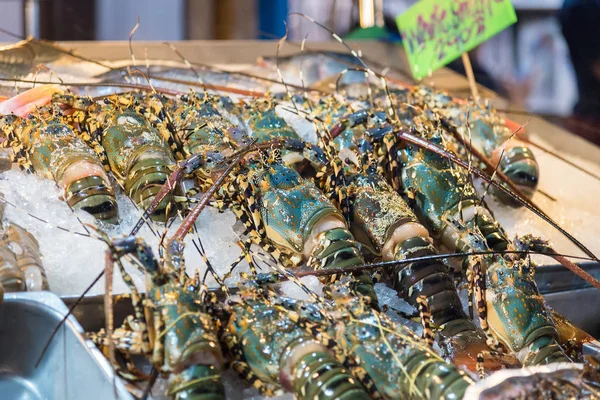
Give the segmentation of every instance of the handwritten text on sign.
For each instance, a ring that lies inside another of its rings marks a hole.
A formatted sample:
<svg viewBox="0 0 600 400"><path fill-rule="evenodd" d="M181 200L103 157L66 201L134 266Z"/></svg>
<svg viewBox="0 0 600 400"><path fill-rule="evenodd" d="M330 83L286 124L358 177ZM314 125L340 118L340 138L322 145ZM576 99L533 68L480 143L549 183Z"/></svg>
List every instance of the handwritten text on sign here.
<svg viewBox="0 0 600 400"><path fill-rule="evenodd" d="M470 50L512 24L517 20L513 6L509 0L424 0L417 3L396 19L408 57L414 77L418 79L456 59L463 53Z"/></svg>

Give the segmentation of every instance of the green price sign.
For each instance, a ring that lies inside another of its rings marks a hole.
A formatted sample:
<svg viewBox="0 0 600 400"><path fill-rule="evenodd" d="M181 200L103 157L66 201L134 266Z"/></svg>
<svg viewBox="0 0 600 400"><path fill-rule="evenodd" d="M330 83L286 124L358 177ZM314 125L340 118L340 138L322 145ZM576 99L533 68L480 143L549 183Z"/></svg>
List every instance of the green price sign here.
<svg viewBox="0 0 600 400"><path fill-rule="evenodd" d="M424 0L417 3L404 13L396 18L396 20L411 67L414 79L420 79L457 58L463 53L470 50L517 21L514 8L510 0Z"/></svg>

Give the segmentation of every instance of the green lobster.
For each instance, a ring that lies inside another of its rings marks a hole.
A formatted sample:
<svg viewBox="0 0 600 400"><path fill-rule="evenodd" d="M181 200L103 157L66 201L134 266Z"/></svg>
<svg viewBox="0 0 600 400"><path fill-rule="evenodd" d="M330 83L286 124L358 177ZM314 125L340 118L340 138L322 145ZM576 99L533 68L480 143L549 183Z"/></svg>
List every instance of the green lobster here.
<svg viewBox="0 0 600 400"><path fill-rule="evenodd" d="M373 381L376 388L387 399L407 398L422 399L458 399L462 397L466 389L473 381L457 367L443 360L421 339L404 326L394 323L383 314L366 305L359 296L355 295L349 287L341 282L328 289L335 305L330 312L336 320L336 336L342 342L340 346L346 350L349 357L360 360L359 366L363 368Z"/></svg>
<svg viewBox="0 0 600 400"><path fill-rule="evenodd" d="M395 399L399 398L460 399L469 385L474 383L466 374L437 356L425 341L403 326L392 322L385 315L373 309L363 296L359 295L352 290L352 282L344 278L325 288L326 299L317 298L317 302L302 301L283 297L263 287L267 283L276 283L271 274L261 274L254 280L244 281L238 308L245 308L245 313L235 317L229 335L234 335L232 347L245 357L243 366L276 382L278 377L282 384L298 387L298 379L304 386L300 398L349 398L351 388L345 374L340 374L340 368L326 367L325 362L335 365L336 358L355 379L364 385L363 393L375 398ZM329 396L317 395L320 386ZM291 341L294 346L285 347Z"/></svg>
<svg viewBox="0 0 600 400"><path fill-rule="evenodd" d="M539 181L539 166L531 149L523 142L513 138L514 133L505 125L504 121L492 107L489 100L470 101L465 104L459 103L446 93L430 89L421 85L405 92L405 102L433 110L458 128L458 132L471 147L490 160L493 165L498 165L498 169L516 185L527 197L531 198L535 192ZM514 201L500 191L494 191L500 201L508 204L516 205ZM456 146L456 152L466 159L468 150L462 146ZM448 135L449 143L456 142L456 138Z"/></svg>
<svg viewBox="0 0 600 400"><path fill-rule="evenodd" d="M370 399L369 393L342 363L335 356L335 340L317 325L306 326L293 317L287 309L291 304L298 305L297 301L277 296L270 296L257 285L257 281L244 277L238 285L239 289L238 295L228 301L228 309L230 316L223 333L223 339L233 358L232 368L263 394L269 396L281 394L283 390L291 392L298 398L341 399Z"/></svg>
<svg viewBox="0 0 600 400"><path fill-rule="evenodd" d="M210 312L211 305L216 304L216 297L196 278L182 278L184 268L183 243L174 239L166 245L166 253L162 266L158 263L149 247L140 239L130 236L109 242L108 259L118 265L124 280L130 287L135 316L126 320L122 327L115 330L110 338L104 330L88 335L97 345L106 350L112 341L117 350L126 355L139 354L145 355L159 372L168 375L167 395L173 399L225 399L224 388L220 377L224 362L218 338L219 321ZM146 271L147 290L144 298L139 293L121 263L120 258L128 254L137 259ZM130 371L123 371L116 365L119 374L127 378L136 379L139 374L130 366Z"/></svg>
<svg viewBox="0 0 600 400"><path fill-rule="evenodd" d="M284 165L275 152L262 160L249 163L246 170L239 173L234 184L229 187L233 210L246 227L252 241L264 248L285 266L295 266L304 260L309 267L318 269L338 268L365 264L352 234L348 230L343 216L327 197L323 195L312 181L301 177L297 171ZM358 274L355 278L358 292L370 298L373 306L377 308L377 300L370 277L366 274Z"/></svg>
<svg viewBox="0 0 600 400"><path fill-rule="evenodd" d="M401 260L438 254L428 231L420 222L407 204L376 171L376 166L371 166L361 173L354 174L349 177L349 187L351 218L351 231L357 239L371 255L384 261ZM438 341L445 355L452 358L455 363L474 369L476 357L480 352L489 350L484 333L473 324L464 312L455 284L448 267L440 260L425 260L400 264L391 271L392 285L398 291L398 295L414 307L420 309L419 301L425 301L431 315L431 322L438 331Z"/></svg>
<svg viewBox="0 0 600 400"><path fill-rule="evenodd" d="M64 191L64 197L71 208L87 211L97 219L112 223L116 222L118 214L117 202L112 187L99 158L86 144L69 125L65 123L58 117L48 115L53 110L40 110L28 118L21 118L11 114L0 116L0 129L5 132L8 139L1 144L13 148L15 158L22 167L48 179L54 180Z"/></svg>
<svg viewBox="0 0 600 400"><path fill-rule="evenodd" d="M95 102L88 98L68 95L54 95L53 100L54 104L65 104L75 109L69 119L71 124L80 126L83 132L82 136L100 157L106 169L111 171L127 193L140 208L145 209L149 206L161 187L167 180L171 167L175 162L167 141L168 135L153 127L147 119L148 113L144 113L145 108L143 104L149 100L147 96L129 93L107 97L102 103ZM156 209L151 217L156 220L165 220L167 216L167 209L172 199L170 193Z"/></svg>

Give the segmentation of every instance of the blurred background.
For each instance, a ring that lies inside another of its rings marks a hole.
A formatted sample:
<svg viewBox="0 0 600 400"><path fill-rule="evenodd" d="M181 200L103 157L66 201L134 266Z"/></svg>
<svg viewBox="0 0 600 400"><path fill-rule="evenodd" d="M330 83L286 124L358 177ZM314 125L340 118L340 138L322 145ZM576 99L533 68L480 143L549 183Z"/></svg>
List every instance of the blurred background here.
<svg viewBox="0 0 600 400"><path fill-rule="evenodd" d="M279 39L289 28L289 40L330 41L330 35L304 19L287 15L292 12L301 12L311 16L344 37L400 41L394 18L417 1L413 0L41 0L0 0L0 31L0 41L13 42L19 37L31 36L49 40L127 40L138 16L141 22L133 40L186 40ZM519 21L470 53L477 81L510 99L513 106L539 113L596 142L600 141L592 127L600 120L600 58L596 39L600 30L600 0L513 0ZM460 60L449 66L462 73Z"/></svg>

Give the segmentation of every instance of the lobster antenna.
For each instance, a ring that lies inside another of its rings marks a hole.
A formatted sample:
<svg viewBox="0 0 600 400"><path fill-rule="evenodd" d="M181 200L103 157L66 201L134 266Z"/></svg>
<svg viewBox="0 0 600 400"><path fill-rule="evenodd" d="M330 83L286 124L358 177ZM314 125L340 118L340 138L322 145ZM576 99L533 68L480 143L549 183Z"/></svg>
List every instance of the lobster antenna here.
<svg viewBox="0 0 600 400"><path fill-rule="evenodd" d="M569 117L564 117L556 114L544 113L531 112L526 110L520 110L504 108L496 108L496 111L501 113L510 114L530 116L535 116L543 118L549 120L554 120L563 121L568 120L569 123L577 126L589 132L598 133L600 129L593 125L584 121L578 120L569 119Z"/></svg>
<svg viewBox="0 0 600 400"><path fill-rule="evenodd" d="M146 74L149 78L150 74L150 63L148 55L148 48L144 46L145 65L146 67Z"/></svg>
<svg viewBox="0 0 600 400"><path fill-rule="evenodd" d="M542 151L555 157L576 169L599 181L600 181L600 176L586 169L567 159L560 154L546 147L534 142L529 139L523 140L523 141L541 150Z"/></svg>
<svg viewBox="0 0 600 400"><path fill-rule="evenodd" d="M198 159L198 155L194 155L177 165L177 169L171 173L157 194L155 195L153 200L140 217L130 232L129 236L133 236L137 234L141 228L148 220L160 202L164 200L168 193L176 189L177 185L183 176L186 167L188 163L191 163Z"/></svg>
<svg viewBox="0 0 600 400"><path fill-rule="evenodd" d="M470 151L467 151L467 157L468 165L466 177L464 184L463 189L459 194L459 211L461 219L464 219L463 212L462 202L466 187L469 182L473 188L474 185L471 172L472 162L472 155ZM466 114L466 124L465 124L468 136L469 149L472 149L472 137L470 124L469 119L469 110L467 107ZM460 132L462 139L462 141L466 143L464 132ZM442 134L442 140L446 141L445 140ZM477 213L477 209L475 209L475 213Z"/></svg>
<svg viewBox="0 0 600 400"><path fill-rule="evenodd" d="M299 75L301 83L302 90L303 96L310 111L312 113L314 112L313 109L311 102L308 97L308 95L304 79L303 68L304 57L301 57L300 64L300 68ZM301 43L301 47L300 49L302 54L304 55L305 48L305 44L308 36L308 33L303 39ZM277 61L278 61L279 64L279 58Z"/></svg>
<svg viewBox="0 0 600 400"><path fill-rule="evenodd" d="M47 70L50 74L50 81L52 78L52 76L56 76L56 78L60 81L61 85L65 85L64 81L60 77L60 76L53 71L53 70L48 67L44 65L38 65L36 68L33 80L33 86L35 87L37 79L38 74L40 70Z"/></svg>
<svg viewBox="0 0 600 400"><path fill-rule="evenodd" d="M284 36L278 41L276 55L276 66L279 77L285 88L288 97L293 105L295 110L294 114L300 116L300 111L290 92L288 87L283 77L279 64L280 59L279 54L281 45L286 41L288 34L288 29L287 24L285 24L286 32ZM318 125L315 121L319 120L316 118L305 118L315 125L315 130L317 135L322 142L325 143L331 139L330 134L329 136L327 128L323 123L324 130L326 137L324 137L322 132L319 129ZM306 89L304 85L304 81L302 73L302 67L301 65L300 74L300 78L301 80L305 98L310 110L310 114L312 115L313 110L309 100L306 94ZM303 44L306 40L306 36L303 40Z"/></svg>
<svg viewBox="0 0 600 400"><path fill-rule="evenodd" d="M325 30L332 35L332 37L345 47L360 63L365 70L365 78L367 85L367 91L370 101L372 108L373 104L372 94L369 81L368 80L368 75L371 74L374 76L378 76L367 65L361 58L357 52L353 49L339 36L333 31L329 28L315 20L311 17L305 14L296 12L288 15L289 16L297 15L304 18L320 27Z"/></svg>
<svg viewBox="0 0 600 400"><path fill-rule="evenodd" d="M167 132L163 134L161 131L161 136L168 135L167 141L168 143L171 139L177 147L177 151L182 151L179 147L179 142L175 137L177 132L175 132L175 124L173 123L173 119L167 109L164 105L161 98L158 96L154 97L161 105L161 110L164 114L167 124L164 128ZM138 69L134 69L131 73L136 73L141 75L146 80L154 95L158 95L149 78L149 76L145 75L142 71ZM171 132L171 129L168 128L171 126L174 132Z"/></svg>
<svg viewBox="0 0 600 400"><path fill-rule="evenodd" d="M0 27L0 32L19 40L26 40L27 38L25 36L18 34L15 33Z"/></svg>
<svg viewBox="0 0 600 400"><path fill-rule="evenodd" d="M309 288L303 283L301 282L299 278L290 271L284 268L277 263L271 266L271 267L280 274L284 276L289 280L299 287L311 298L312 298L315 303L321 303L325 300L319 296L319 295Z"/></svg>
<svg viewBox="0 0 600 400"><path fill-rule="evenodd" d="M160 261L159 266L162 270L161 264L162 266L164 259L164 249L165 251L166 247L164 244L168 231L172 226L175 221L175 219L173 219L164 225L167 225L159 237L158 250L158 254ZM131 232L129 236L133 236L136 234ZM140 223L139 219L138 221L138 225ZM147 210L144 214L145 216L146 214ZM179 209L178 212L179 214Z"/></svg>
<svg viewBox="0 0 600 400"><path fill-rule="evenodd" d="M276 49L276 68L279 78L285 89L288 97L297 112L299 112L298 108L289 90L289 88L283 77L279 64L279 55L281 46L285 42L287 38L289 33L287 24L284 20L284 24L286 31L283 37L278 41Z"/></svg>
<svg viewBox="0 0 600 400"><path fill-rule="evenodd" d="M75 309L97 282L104 276L105 270L102 270L97 276L91 283L77 299L69 309L67 313L56 326L52 332L34 366L34 370L38 367L40 363L48 349L52 341L58 332L60 328L72 314Z"/></svg>
<svg viewBox="0 0 600 400"><path fill-rule="evenodd" d="M391 117L394 121L398 121L397 114L394 107L394 103L391 97L391 94L389 90L389 86L387 82L387 77L384 75L378 75L374 75L380 80L386 96L387 108L387 115ZM339 87L342 77L349 72L354 71L367 71L363 68L351 67L352 68L347 68L339 73L336 79L335 84L335 90L338 94L340 91ZM373 100L371 99L371 108L373 108ZM343 96L347 98L349 96Z"/></svg>
<svg viewBox="0 0 600 400"><path fill-rule="evenodd" d="M131 71L130 72L131 77L132 76L136 74L141 75L146 81L153 94L156 94L157 92L155 88L153 86L148 76L141 71L141 70L136 68Z"/></svg>
<svg viewBox="0 0 600 400"><path fill-rule="evenodd" d="M169 248L164 245L168 231L174 220L174 219L170 221L169 222L168 213L165 208L165 220L166 222L164 228L161 233L158 245L158 248L160 252L161 261L163 261L162 257L164 253L163 252L164 250L169 251ZM179 282L181 283L182 276L179 273ZM183 270L185 276L185 269L184 271Z"/></svg>
<svg viewBox="0 0 600 400"><path fill-rule="evenodd" d="M385 76L381 76L377 74L365 63L361 57L358 52L351 48L342 38L329 28L315 20L311 17L305 14L294 12L296 13L291 13L287 16L297 15L308 20L313 23L330 33L334 39L344 46L358 61L364 69L365 74L365 78L367 86L367 93L372 109L373 107L373 100L371 88L368 76L371 75L377 78L381 81L384 88L387 88L387 79ZM391 99L389 95L389 91L386 89L388 104L391 109L392 105Z"/></svg>
<svg viewBox="0 0 600 400"><path fill-rule="evenodd" d="M192 228L196 236L197 242L192 238L192 243L199 253L207 266L202 282L204 285L207 275L209 271L213 277L224 293L229 297L229 292L227 287L217 273L212 264L208 258L204 247L198 231L194 223L193 228Z"/></svg>
<svg viewBox="0 0 600 400"><path fill-rule="evenodd" d="M134 67L137 65L135 55L133 50L132 41L133 36L139 27L140 23L140 18L138 14L136 17L136 23L133 28L130 32L128 42L130 55L132 60L132 63ZM129 69L128 67L128 71L131 76L131 74L129 71Z"/></svg>
<svg viewBox="0 0 600 400"><path fill-rule="evenodd" d="M190 85L190 86L201 87L205 92L209 89L216 91L238 94L240 95L254 97L264 97L265 93L235 88L229 88L225 86L213 85L209 83L205 83L198 72L194 67L194 65L201 66L205 65L197 63L192 63L172 44L168 42L164 42L164 44L170 47L174 52L197 77L198 82L192 82L173 78L161 77L152 77L156 80ZM259 77L250 75L250 77L257 79L262 79ZM236 72L227 72L231 74L236 74ZM212 67L211 67L213 69L217 69Z"/></svg>
<svg viewBox="0 0 600 400"><path fill-rule="evenodd" d="M147 400L156 382L159 375L158 369L156 369L153 365L151 371L150 375L150 379L144 390L140 399L141 400Z"/></svg>
<svg viewBox="0 0 600 400"><path fill-rule="evenodd" d="M0 27L0 32L17 39L22 40L28 40L31 42L35 42L35 44L45 47L50 48L58 52L80 60L92 63L101 66L110 70L116 69L105 64L98 61L81 56L77 54L70 50L65 49L52 43L49 43L43 40L29 39L24 36L10 31Z"/></svg>
<svg viewBox="0 0 600 400"><path fill-rule="evenodd" d="M314 114L314 110L311 102L308 96L303 74L303 57L301 57L301 65L299 73L303 92L303 96L310 112L303 117L313 124L315 128L315 132L319 139L324 145L328 142L332 140L332 138L328 130L328 128L323 121ZM301 54L304 55L306 41L308 34L303 38L301 45ZM317 121L320 122L323 127L324 134L319 130L318 126ZM296 106L297 115L300 116L298 108ZM326 151L329 152L330 150L327 145ZM277 60L279 64L279 59L277 59Z"/></svg>
<svg viewBox="0 0 600 400"><path fill-rule="evenodd" d="M164 42L164 44L170 47L174 52L197 77L198 82L191 82L172 78L160 77L152 77L156 80L190 85L193 86L198 86L202 88L206 94L207 89L209 89L222 92L233 93L245 96L258 97L264 97L265 93L235 88L229 88L225 86L213 85L209 83L205 83L198 72L190 61L172 44L168 42ZM203 64L194 63L201 66ZM254 78L260 79L258 76ZM234 72L230 73L234 75Z"/></svg>
<svg viewBox="0 0 600 400"><path fill-rule="evenodd" d="M145 216L145 212L144 212L134 227L132 231L129 236L134 236L145 223L148 227L151 232L155 237L159 237L156 231L152 220ZM131 203L138 212L142 211L135 202L130 196L124 195ZM116 179L115 182L120 189L125 193L126 193L125 187L120 183Z"/></svg>
<svg viewBox="0 0 600 400"><path fill-rule="evenodd" d="M168 42L164 42L164 44L168 46L184 63L188 69L192 72L193 72L204 91L206 94L207 86L209 86L203 80L198 72L189 61L172 43Z"/></svg>
<svg viewBox="0 0 600 400"><path fill-rule="evenodd" d="M196 62L192 63L192 65L201 67L217 72L246 77L256 80L273 83L279 84L280 82L276 79L252 74L247 72L241 71L232 71L207 64ZM288 83L288 87L289 86L296 89L302 89L302 87L294 84ZM310 89L311 91L324 92L318 89ZM279 37L273 37L279 40ZM289 43L294 43L292 42L286 42Z"/></svg>
<svg viewBox="0 0 600 400"><path fill-rule="evenodd" d="M388 108L387 113L394 121L399 121L389 89L389 87L387 80L387 76L388 68L387 68L380 74L380 80L384 89Z"/></svg>
<svg viewBox="0 0 600 400"><path fill-rule="evenodd" d="M323 119L304 110L292 109L291 108L282 106L281 109L302 117L313 124L318 139L322 142L325 147L324 151L332 157L333 157L331 145L327 144L333 139ZM322 130L319 129L319 124L323 126Z"/></svg>
<svg viewBox="0 0 600 400"><path fill-rule="evenodd" d="M314 110L311 102L308 97L303 75L303 57L301 57L300 79L304 97L310 111L304 118L311 122L315 127L315 131L319 139L325 147L325 152L332 153L333 151L328 144L333 140L332 136L323 120L322 120L314 114ZM301 45L301 54L304 55L306 41L308 34L303 38ZM319 130L317 122L319 122L323 127L322 131ZM330 158L334 156L333 154L330 154ZM295 109L299 112L297 108ZM301 116L299 113L297 115ZM337 90L337 84L336 87Z"/></svg>
<svg viewBox="0 0 600 400"><path fill-rule="evenodd" d="M551 225L566 237L587 255L595 261L600 262L600 260L584 245L573 236L561 227L545 213L527 199L516 194L501 184L493 180L486 174L478 168L474 166L470 169L479 177L505 193L518 203L528 209ZM455 155L422 138L406 132L395 131L399 138L445 158L454 163L466 169L468 166L464 161Z"/></svg>
<svg viewBox="0 0 600 400"><path fill-rule="evenodd" d="M89 238L98 239L97 237L91 235L82 222L79 217L75 215L84 228L87 233L79 232L54 224L23 209L13 203L9 201L4 197L0 197L0 202L10 206L21 213L25 214L34 219L37 220L51 228L57 229L66 232L76 235ZM75 214L72 208L71 209Z"/></svg>

